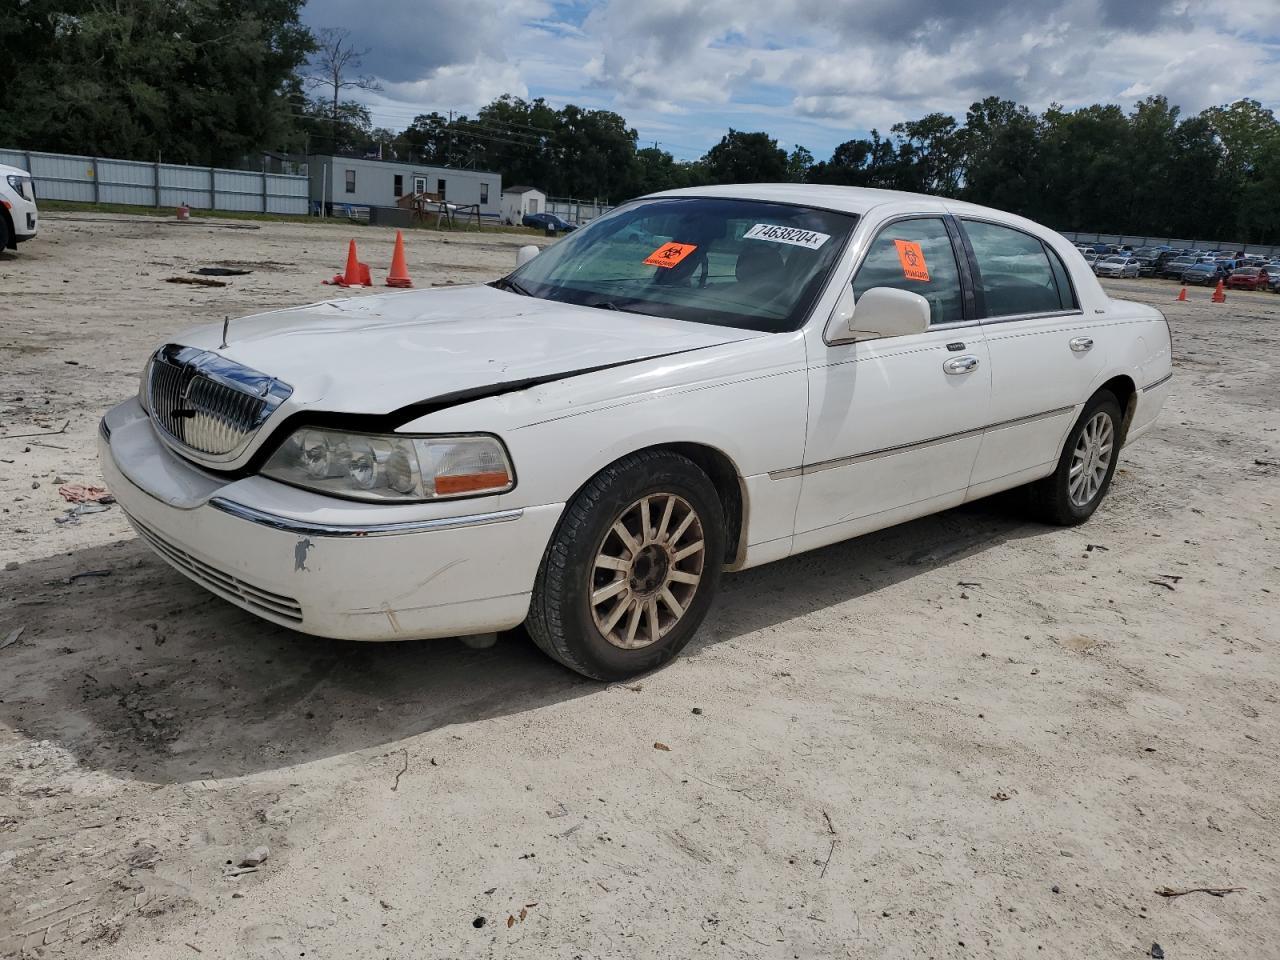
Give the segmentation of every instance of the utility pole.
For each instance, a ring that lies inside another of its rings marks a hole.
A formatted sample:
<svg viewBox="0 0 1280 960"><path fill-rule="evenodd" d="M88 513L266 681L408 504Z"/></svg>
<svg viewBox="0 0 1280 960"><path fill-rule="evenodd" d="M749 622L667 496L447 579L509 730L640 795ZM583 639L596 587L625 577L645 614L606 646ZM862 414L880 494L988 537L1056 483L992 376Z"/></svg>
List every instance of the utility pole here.
<svg viewBox="0 0 1280 960"><path fill-rule="evenodd" d="M446 167L452 163L453 124L454 116L454 110L449 110L448 135L446 153Z"/></svg>

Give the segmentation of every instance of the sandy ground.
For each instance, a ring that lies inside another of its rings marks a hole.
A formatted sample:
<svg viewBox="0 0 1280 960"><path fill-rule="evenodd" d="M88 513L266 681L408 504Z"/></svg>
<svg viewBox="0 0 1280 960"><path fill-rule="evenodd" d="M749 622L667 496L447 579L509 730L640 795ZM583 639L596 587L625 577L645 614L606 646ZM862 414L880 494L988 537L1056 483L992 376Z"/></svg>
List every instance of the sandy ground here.
<svg viewBox="0 0 1280 960"><path fill-rule="evenodd" d="M629 685L598 686L549 663L519 634L479 652L451 640L374 646L320 641L265 624L191 585L139 545L116 507L65 525L57 481L97 482L93 432L104 408L133 391L147 349L187 323L323 298L353 231L377 276L389 262L392 236L380 229L268 224L259 228L49 215L41 239L0 258L0 435L66 428L61 434L0 441L0 641L24 630L0 655L0 954L54 958L833 957L1144 957L1157 942L1167 958L1280 957L1280 539L1280 296L1235 294L1218 307L1200 290L1184 305L1162 281L1114 283L1114 290L1165 309L1175 332L1177 386L1158 429L1126 452L1109 500L1087 526L1066 531L1028 524L998 504L982 503L732 577L700 636L672 667ZM493 277L513 262L518 238L411 234L408 260L417 285ZM166 284L163 278L209 263L253 268L218 290ZM1165 887L1245 887L1225 897L1155 895ZM271 852L256 872L226 875L260 844Z"/></svg>

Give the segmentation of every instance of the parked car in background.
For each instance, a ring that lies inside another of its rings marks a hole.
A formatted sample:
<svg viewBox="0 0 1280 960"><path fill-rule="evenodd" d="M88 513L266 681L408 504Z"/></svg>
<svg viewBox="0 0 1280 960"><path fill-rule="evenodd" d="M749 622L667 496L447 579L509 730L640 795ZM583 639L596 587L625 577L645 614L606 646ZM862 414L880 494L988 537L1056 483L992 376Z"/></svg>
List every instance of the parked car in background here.
<svg viewBox="0 0 1280 960"><path fill-rule="evenodd" d="M545 230L551 228L560 233L568 233L577 229L576 225L572 224L556 215L544 212L540 213L526 214L522 219L522 226Z"/></svg>
<svg viewBox="0 0 1280 960"><path fill-rule="evenodd" d="M1096 276L1101 277L1124 278L1131 277L1136 279L1139 275L1139 262L1137 258L1125 255L1113 255L1096 261L1093 268Z"/></svg>
<svg viewBox="0 0 1280 960"><path fill-rule="evenodd" d="M32 178L28 172L19 168L0 164L0 251L7 249L16 249L17 244L34 238L38 231L38 214Z"/></svg>
<svg viewBox="0 0 1280 960"><path fill-rule="evenodd" d="M1082 252L1082 257L1091 269L1099 258L1099 254L1095 251L1091 249Z"/></svg>
<svg viewBox="0 0 1280 960"><path fill-rule="evenodd" d="M1255 267L1242 267L1232 271L1226 280L1226 286L1231 289L1252 290L1268 290L1270 285L1270 275L1265 268Z"/></svg>
<svg viewBox="0 0 1280 960"><path fill-rule="evenodd" d="M931 196L843 187L756 184L680 189L627 202L549 247L522 249L514 272L493 282L343 299L191 328L150 350L136 394L105 413L98 438L102 475L144 542L184 577L277 626L320 636L373 641L491 634L523 624L541 650L573 670L600 680L619 680L665 664L691 640L713 603L723 572L755 567L1020 486L1041 519L1066 526L1085 522L1103 502L1124 447L1152 427L1172 385L1170 327L1156 308L1109 297L1063 237L1037 223L993 209Z"/></svg>
<svg viewBox="0 0 1280 960"><path fill-rule="evenodd" d="M1179 256L1177 252L1167 249L1161 249L1146 257L1139 257L1140 276L1149 276L1153 277L1161 275L1161 271L1167 263Z"/></svg>
<svg viewBox="0 0 1280 960"><path fill-rule="evenodd" d="M1195 259L1189 256L1179 256L1166 261L1157 271L1159 276L1170 279L1181 279L1185 271L1196 263Z"/></svg>
<svg viewBox="0 0 1280 960"><path fill-rule="evenodd" d="M1215 284L1227 276L1227 271L1216 263L1210 262L1204 262L1191 265L1181 274L1181 282L1186 285L1208 285Z"/></svg>

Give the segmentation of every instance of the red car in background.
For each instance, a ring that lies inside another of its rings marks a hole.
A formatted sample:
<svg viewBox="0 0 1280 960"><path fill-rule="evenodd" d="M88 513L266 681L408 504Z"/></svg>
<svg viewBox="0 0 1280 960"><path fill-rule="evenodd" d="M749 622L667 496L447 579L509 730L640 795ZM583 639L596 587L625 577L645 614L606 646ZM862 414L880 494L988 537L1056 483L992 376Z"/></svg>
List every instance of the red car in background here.
<svg viewBox="0 0 1280 960"><path fill-rule="evenodd" d="M1235 269L1226 280L1226 286L1231 289L1258 290L1266 291L1269 287L1270 275L1265 268L1249 267Z"/></svg>

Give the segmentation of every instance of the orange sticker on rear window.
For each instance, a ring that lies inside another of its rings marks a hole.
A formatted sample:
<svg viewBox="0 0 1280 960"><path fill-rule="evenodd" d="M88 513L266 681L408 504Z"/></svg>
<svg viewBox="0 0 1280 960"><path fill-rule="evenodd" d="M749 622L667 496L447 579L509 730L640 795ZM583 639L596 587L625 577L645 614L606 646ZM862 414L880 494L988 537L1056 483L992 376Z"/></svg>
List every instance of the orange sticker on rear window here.
<svg viewBox="0 0 1280 960"><path fill-rule="evenodd" d="M670 242L661 246L646 258L643 262L646 265L663 268L671 268L678 264L696 249L696 245L674 242Z"/></svg>
<svg viewBox="0 0 1280 960"><path fill-rule="evenodd" d="M894 240L904 277L911 280L928 282L930 278L924 255L920 244L912 241Z"/></svg>

